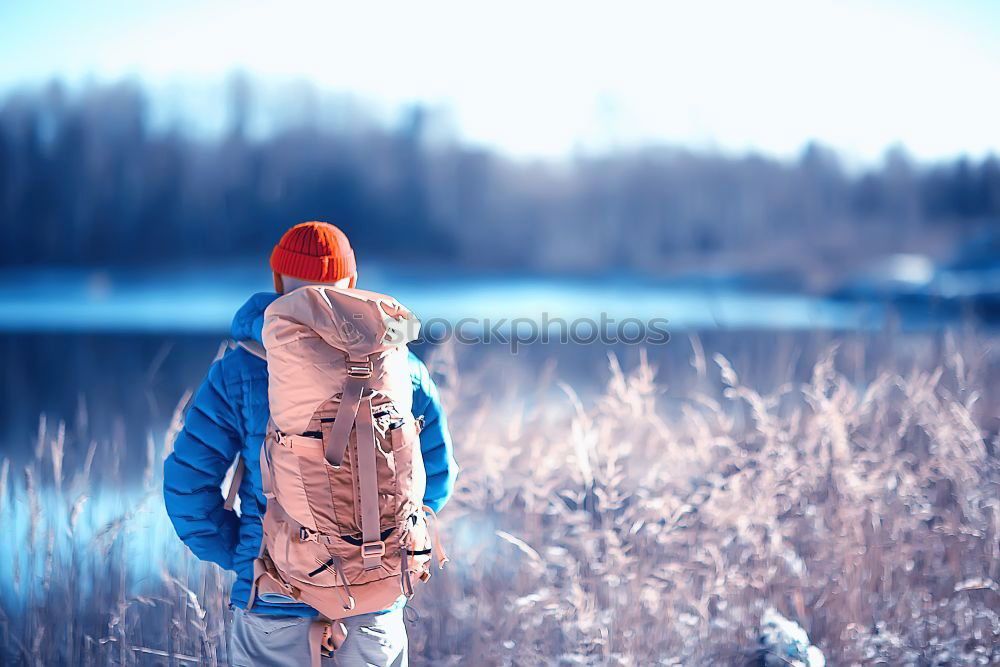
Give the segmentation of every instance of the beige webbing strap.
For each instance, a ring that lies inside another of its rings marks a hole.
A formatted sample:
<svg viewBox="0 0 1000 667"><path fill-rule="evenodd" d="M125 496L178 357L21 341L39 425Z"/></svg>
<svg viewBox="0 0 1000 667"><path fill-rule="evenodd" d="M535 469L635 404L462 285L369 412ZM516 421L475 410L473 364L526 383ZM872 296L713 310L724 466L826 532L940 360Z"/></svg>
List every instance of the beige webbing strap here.
<svg viewBox="0 0 1000 667"><path fill-rule="evenodd" d="M330 623L324 620L315 620L310 623L308 634L308 641L310 649L311 667L322 667L322 657L323 641Z"/></svg>
<svg viewBox="0 0 1000 667"><path fill-rule="evenodd" d="M337 414L333 423L323 422L322 427L324 451L327 462L334 466L340 466L342 462L349 440L350 433L357 417L362 395L367 384L367 378L349 376L346 380Z"/></svg>
<svg viewBox="0 0 1000 667"><path fill-rule="evenodd" d="M228 512L233 510L245 470L245 464L242 456L239 456L230 484L224 504L224 507Z"/></svg>
<svg viewBox="0 0 1000 667"><path fill-rule="evenodd" d="M403 594L410 600L414 595L409 569L407 549L404 545L400 550L401 568L401 586Z"/></svg>
<svg viewBox="0 0 1000 667"><path fill-rule="evenodd" d="M425 513L431 516L433 520L431 531L432 539L432 549L434 552L432 559L436 557L439 569L443 569L445 564L450 560L447 556L440 540L439 529L439 520L435 512L429 506L423 505L422 509Z"/></svg>
<svg viewBox="0 0 1000 667"><path fill-rule="evenodd" d="M266 360L266 351L263 345L253 340L243 340L238 341L237 345L243 348L250 353L262 359Z"/></svg>
<svg viewBox="0 0 1000 667"><path fill-rule="evenodd" d="M319 616L309 624L308 639L310 649L311 667L321 667L324 651L329 655L334 655L335 651L343 644L347 636L347 629L341 620L332 620Z"/></svg>
<svg viewBox="0 0 1000 667"><path fill-rule="evenodd" d="M262 447L262 453L260 459L261 481L262 491L267 503L275 498L273 490L273 483L268 446L266 440Z"/></svg>
<svg viewBox="0 0 1000 667"><path fill-rule="evenodd" d="M376 463L376 446L373 421L371 399L367 398L362 404L358 412L356 424L357 432L358 470L360 497L363 566L366 571L380 567L382 557L385 552L385 543L381 540L380 517Z"/></svg>

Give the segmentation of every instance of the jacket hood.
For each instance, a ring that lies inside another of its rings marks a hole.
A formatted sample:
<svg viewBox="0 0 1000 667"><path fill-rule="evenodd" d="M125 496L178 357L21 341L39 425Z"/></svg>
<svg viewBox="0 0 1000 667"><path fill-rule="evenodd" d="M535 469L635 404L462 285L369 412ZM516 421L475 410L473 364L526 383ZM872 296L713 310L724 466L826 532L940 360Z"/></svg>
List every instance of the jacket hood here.
<svg viewBox="0 0 1000 667"><path fill-rule="evenodd" d="M238 341L252 340L262 344L262 334L264 311L279 295L273 292L261 292L252 295L236 313L231 323L231 337Z"/></svg>

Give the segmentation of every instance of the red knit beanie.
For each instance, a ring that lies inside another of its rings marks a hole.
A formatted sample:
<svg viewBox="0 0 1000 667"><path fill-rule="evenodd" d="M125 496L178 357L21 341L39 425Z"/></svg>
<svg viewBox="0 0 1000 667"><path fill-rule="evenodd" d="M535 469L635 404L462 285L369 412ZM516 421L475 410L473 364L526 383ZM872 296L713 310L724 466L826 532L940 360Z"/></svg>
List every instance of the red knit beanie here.
<svg viewBox="0 0 1000 667"><path fill-rule="evenodd" d="M290 276L304 281L315 282L334 282L357 273L354 253L345 234L335 226L326 222L311 221L295 225L284 234L271 254L270 265L275 273Z"/></svg>

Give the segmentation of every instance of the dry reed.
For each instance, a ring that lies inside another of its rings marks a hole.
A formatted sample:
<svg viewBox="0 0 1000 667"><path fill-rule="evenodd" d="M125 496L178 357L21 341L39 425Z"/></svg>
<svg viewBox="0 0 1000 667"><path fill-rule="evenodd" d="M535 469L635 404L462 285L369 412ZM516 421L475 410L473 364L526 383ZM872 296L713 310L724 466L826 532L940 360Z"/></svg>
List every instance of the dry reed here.
<svg viewBox="0 0 1000 667"><path fill-rule="evenodd" d="M850 342L830 345L814 358L808 377L756 382L741 367L692 338L689 373L661 378L645 355L628 371L611 355L603 392L558 382L555 366L510 360L469 370L453 348L439 348L430 362L448 406L462 470L456 495L442 516L454 566L436 576L411 606L419 619L410 629L414 664L751 665L760 615L770 605L802 624L833 665L1000 665L1000 470L996 429L995 361L988 345L971 337L949 337L903 359L892 356L855 374L837 366L843 358L862 354ZM23 550L0 579L0 656L5 664L225 664L226 574L200 564L175 545L159 506L159 469L180 424L179 409L165 439L147 441L147 466L133 485L109 478L108 453L91 444L76 474L63 481L67 430L40 423L36 455L18 482L5 460L0 467L0 518ZM136 573L135 542L152 542L150 561ZM125 497L107 513L109 488ZM520 377L499 374L521 367Z"/></svg>

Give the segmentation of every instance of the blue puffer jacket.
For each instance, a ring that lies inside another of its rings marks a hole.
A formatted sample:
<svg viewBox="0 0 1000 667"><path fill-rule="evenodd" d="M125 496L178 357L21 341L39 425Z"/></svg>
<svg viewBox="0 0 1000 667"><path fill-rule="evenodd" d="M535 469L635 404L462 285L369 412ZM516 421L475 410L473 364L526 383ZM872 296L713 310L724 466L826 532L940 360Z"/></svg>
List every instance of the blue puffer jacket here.
<svg viewBox="0 0 1000 667"><path fill-rule="evenodd" d="M266 507L260 480L259 455L269 416L267 392L268 381L265 361L238 346L213 363L186 414L184 427L175 440L173 452L164 464L164 495L167 512L180 539L202 560L211 561L237 574L230 598L233 604L246 609L252 581L253 566L262 538L261 518ZM413 415L425 419L419 442L428 478L424 502L436 512L444 505L451 493L457 472L445 416L441 408L437 389L420 359L410 353L410 368L413 390ZM233 339L261 341L264 309L278 296L273 293L257 293L236 313L232 325ZM241 516L224 509L220 486L237 453L244 458L246 469L239 491ZM317 612L305 605L270 604L257 600L253 606L254 612L309 616Z"/></svg>

